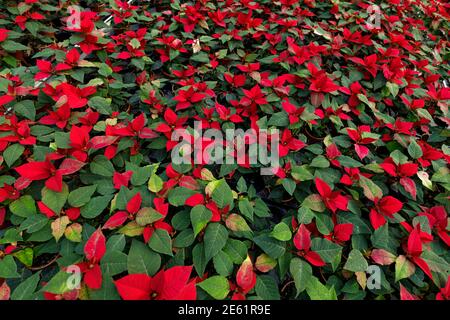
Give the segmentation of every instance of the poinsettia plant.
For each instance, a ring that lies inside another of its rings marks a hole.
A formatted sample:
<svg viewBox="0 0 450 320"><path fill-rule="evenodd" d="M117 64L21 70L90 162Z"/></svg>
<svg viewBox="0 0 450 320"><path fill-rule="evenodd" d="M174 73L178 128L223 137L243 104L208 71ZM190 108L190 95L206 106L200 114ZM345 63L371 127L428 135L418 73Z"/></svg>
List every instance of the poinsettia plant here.
<svg viewBox="0 0 450 320"><path fill-rule="evenodd" d="M96 300L293 299L308 300L353 299L450 300L449 208L450 184L449 112L450 94L449 39L450 3L442 0L323 1L305 0L236 0L86 1L8 0L0 2L0 299ZM241 141L218 142L214 135L198 137L198 128L224 134L229 129L256 132ZM278 154L276 166L252 162L251 146ZM184 162L176 161L189 152L179 146L182 139L190 147L199 142L198 154ZM234 161L211 161L220 155ZM223 146L223 154L212 152Z"/></svg>

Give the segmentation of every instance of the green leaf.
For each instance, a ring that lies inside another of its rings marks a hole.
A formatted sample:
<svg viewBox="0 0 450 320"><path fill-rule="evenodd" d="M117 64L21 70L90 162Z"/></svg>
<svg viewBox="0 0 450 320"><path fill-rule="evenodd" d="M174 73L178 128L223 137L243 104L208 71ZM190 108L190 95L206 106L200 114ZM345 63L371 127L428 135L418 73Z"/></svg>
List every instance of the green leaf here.
<svg viewBox="0 0 450 320"><path fill-rule="evenodd" d="M326 213L315 213L315 219L316 225L318 230L321 234L326 235L330 234L333 230L334 226L332 219L330 215Z"/></svg>
<svg viewBox="0 0 450 320"><path fill-rule="evenodd" d="M70 143L70 133L60 132L55 132L54 134L55 142L56 146L61 149L69 149L71 148Z"/></svg>
<svg viewBox="0 0 450 320"><path fill-rule="evenodd" d="M261 276L257 276L257 281L255 287L255 291L258 296L264 300L280 300L279 289L278 291L278 286L273 277L267 275L263 275Z"/></svg>
<svg viewBox="0 0 450 320"><path fill-rule="evenodd" d="M149 207L144 207L139 210L136 215L136 222L141 226L145 226L151 224L156 221L160 220L165 217L164 216L153 208Z"/></svg>
<svg viewBox="0 0 450 320"><path fill-rule="evenodd" d="M59 214L61 211L63 207L66 202L69 192L68 186L64 183L63 184L62 191L58 192L51 190L46 187L43 188L41 192L42 194L42 202L57 214Z"/></svg>
<svg viewBox="0 0 450 320"><path fill-rule="evenodd" d="M317 252L326 263L331 263L335 258L337 256L341 253L342 247L326 239L322 238L314 238L311 243L311 250Z"/></svg>
<svg viewBox="0 0 450 320"><path fill-rule="evenodd" d="M330 166L330 162L322 155L319 155L312 160L310 164L311 167L323 168L327 168Z"/></svg>
<svg viewBox="0 0 450 320"><path fill-rule="evenodd" d="M73 274L63 271L59 271L44 287L41 291L56 294L62 294L66 292L70 291L70 288L68 286L70 279L69 279L72 275Z"/></svg>
<svg viewBox="0 0 450 320"><path fill-rule="evenodd" d="M196 191L187 188L181 187L177 187L169 191L168 196L168 202L172 205L176 207L184 205L185 201L191 196L197 193Z"/></svg>
<svg viewBox="0 0 450 320"><path fill-rule="evenodd" d="M18 144L13 144L4 150L3 155L5 161L9 168L10 167L11 167L17 159L19 159L23 152L25 148L21 145L17 143Z"/></svg>
<svg viewBox="0 0 450 320"><path fill-rule="evenodd" d="M361 167L363 164L360 162L350 157L343 155L342 155L337 158L337 159L342 166L346 168L354 168Z"/></svg>
<svg viewBox="0 0 450 320"><path fill-rule="evenodd" d="M397 251L398 243L394 238L390 236L390 233L388 224L385 224L379 228L374 231L374 232L371 236L371 240L372 244L375 248L384 249L391 252L395 252Z"/></svg>
<svg viewBox="0 0 450 320"><path fill-rule="evenodd" d="M193 61L204 63L209 63L209 55L205 52L200 52L192 56L191 57L190 59Z"/></svg>
<svg viewBox="0 0 450 320"><path fill-rule="evenodd" d="M8 229L4 234L2 239L0 240L0 244L6 244L13 243L18 241L22 241L23 239L19 231L15 229Z"/></svg>
<svg viewBox="0 0 450 320"><path fill-rule="evenodd" d="M4 50L12 52L28 50L29 48L20 43L10 40L5 40L0 44L3 48Z"/></svg>
<svg viewBox="0 0 450 320"><path fill-rule="evenodd" d="M94 197L90 199L90 200L86 205L82 206L80 212L82 217L91 219L96 217L102 213L106 208L110 202L113 196L111 195L106 195L104 196Z"/></svg>
<svg viewBox="0 0 450 320"><path fill-rule="evenodd" d="M152 192L156 193L160 191L163 187L163 180L156 174L151 174L150 178L148 182L148 189Z"/></svg>
<svg viewBox="0 0 450 320"><path fill-rule="evenodd" d="M403 255L399 255L396 259L395 264L395 282L396 282L402 279L407 278L411 276L415 273L415 265L411 262Z"/></svg>
<svg viewBox="0 0 450 320"><path fill-rule="evenodd" d="M293 178L299 181L304 181L311 180L315 177L313 175L309 170L309 165L295 166L296 165L292 166L291 174Z"/></svg>
<svg viewBox="0 0 450 320"><path fill-rule="evenodd" d="M297 290L297 296L306 289L307 284L311 278L312 276L312 269L309 263L306 262L298 258L293 258L290 263L290 267L289 269L292 276L294 280L295 286Z"/></svg>
<svg viewBox="0 0 450 320"><path fill-rule="evenodd" d="M444 258L439 256L434 252L431 250L424 250L424 251L421 256L422 259L427 263L430 268L431 271L437 272L443 274L445 278L447 277L450 272L450 265Z"/></svg>
<svg viewBox="0 0 450 320"><path fill-rule="evenodd" d="M107 177L112 177L115 171L113 164L104 156L100 155L102 156L97 156L95 157L93 162L91 162L90 167L91 172L95 174Z"/></svg>
<svg viewBox="0 0 450 320"><path fill-rule="evenodd" d="M10 210L13 214L23 218L26 218L36 214L36 208L34 199L29 195L25 195L16 200L9 204L9 208Z"/></svg>
<svg viewBox="0 0 450 320"><path fill-rule="evenodd" d="M0 261L0 278L10 279L11 278L19 278L20 276L17 272L17 266L12 255L7 255L1 260Z"/></svg>
<svg viewBox="0 0 450 320"><path fill-rule="evenodd" d="M112 277L108 275L103 275L102 286L100 289L96 290L90 290L89 293L89 298L92 300L120 300L120 297L118 293Z"/></svg>
<svg viewBox="0 0 450 320"><path fill-rule="evenodd" d="M247 256L247 246L241 241L229 238L223 250L230 258L234 264L241 264Z"/></svg>
<svg viewBox="0 0 450 320"><path fill-rule="evenodd" d="M34 293L40 280L40 272L37 272L29 277L24 281L19 284L15 289L11 295L11 300L32 300L33 298Z"/></svg>
<svg viewBox="0 0 450 320"><path fill-rule="evenodd" d="M81 207L88 203L95 191L97 187L96 185L91 185L93 186L89 186L81 187L70 192L68 198L68 202L70 206L75 207Z"/></svg>
<svg viewBox="0 0 450 320"><path fill-rule="evenodd" d="M335 291L333 287L329 288L321 283L317 277L312 277L308 283L306 289L307 292L311 300L337 300L336 292Z"/></svg>
<svg viewBox="0 0 450 320"><path fill-rule="evenodd" d="M104 256L101 261L101 267L103 275L107 275L112 276L119 274L127 270L127 255L121 252L114 251L112 252L107 252Z"/></svg>
<svg viewBox="0 0 450 320"><path fill-rule="evenodd" d="M166 230L162 229L156 229L152 235L151 240L150 238L149 244L150 248L159 253L165 254L171 256L173 256L172 249L172 240L170 236Z"/></svg>
<svg viewBox="0 0 450 320"><path fill-rule="evenodd" d="M226 244L228 237L228 231L224 226L219 223L210 223L207 227L205 231L204 238L204 243L205 257L206 261L208 261L215 256L218 252L222 250Z"/></svg>
<svg viewBox="0 0 450 320"><path fill-rule="evenodd" d="M254 211L255 215L261 218L270 217L271 215L270 210L267 205L264 201L258 198L256 198L255 201Z"/></svg>
<svg viewBox="0 0 450 320"><path fill-rule="evenodd" d="M254 238L254 240L255 244L259 246L263 251L271 257L275 259L281 257L285 252L285 247L284 243L278 240L272 238L268 235L267 234L263 234Z"/></svg>
<svg viewBox="0 0 450 320"><path fill-rule="evenodd" d="M358 99L367 105L373 110L375 107L376 106L374 102L368 100L368 98L363 94L357 94Z"/></svg>
<svg viewBox="0 0 450 320"><path fill-rule="evenodd" d="M396 84L394 83L388 82L387 81L386 86L391 94L392 94L393 97L396 97L399 91L399 86Z"/></svg>
<svg viewBox="0 0 450 320"><path fill-rule="evenodd" d="M276 126L285 127L289 125L289 120L288 115L285 111L281 111L281 112L274 113L270 118L267 124L269 125L267 126Z"/></svg>
<svg viewBox="0 0 450 320"><path fill-rule="evenodd" d="M380 187L376 185L373 181L361 175L359 180L360 184L360 185L363 189L364 195L369 199L373 201L376 199L381 199L383 195L383 193Z"/></svg>
<svg viewBox="0 0 450 320"><path fill-rule="evenodd" d="M194 233L194 237L196 237L203 229L208 223L211 219L212 215L212 212L203 205L198 205L194 207L193 207L190 212L190 219L193 227Z"/></svg>
<svg viewBox="0 0 450 320"><path fill-rule="evenodd" d="M126 244L125 237L124 235L113 235L107 240L106 244L106 247L107 251L118 251L122 252L124 249Z"/></svg>
<svg viewBox="0 0 450 320"><path fill-rule="evenodd" d="M292 196L295 190L297 185L296 184L294 180L288 178L284 178L282 181L282 184L286 191Z"/></svg>
<svg viewBox="0 0 450 320"><path fill-rule="evenodd" d="M31 100L22 100L14 105L14 110L16 114L24 117L34 122L36 114L36 109L33 101Z"/></svg>
<svg viewBox="0 0 450 320"><path fill-rule="evenodd" d="M253 221L253 216L255 208L253 206L248 199L249 198L244 198L238 202L238 206L239 210L242 214L244 216L251 221Z"/></svg>
<svg viewBox="0 0 450 320"><path fill-rule="evenodd" d="M233 271L233 263L231 259L228 254L223 251L219 251L213 258L213 261L214 267L218 274L226 277L230 275Z"/></svg>
<svg viewBox="0 0 450 320"><path fill-rule="evenodd" d="M417 159L423 156L423 153L421 148L417 143L416 141L412 139L408 147L408 152L410 156L414 159Z"/></svg>
<svg viewBox="0 0 450 320"><path fill-rule="evenodd" d="M197 284L200 288L207 292L210 296L217 300L222 300L226 298L228 294L230 289L228 279L223 276L213 276Z"/></svg>
<svg viewBox="0 0 450 320"><path fill-rule="evenodd" d="M29 233L32 233L40 230L46 225L49 220L46 216L42 215L34 214L36 215L32 215L29 217L23 222L21 224L19 229L22 231L25 230Z"/></svg>
<svg viewBox="0 0 450 320"><path fill-rule="evenodd" d="M231 205L233 202L233 194L231 189L224 179L220 179L222 180L218 180L210 182L207 187L211 187L211 194L212 200L216 203L219 208L223 208L228 205Z"/></svg>
<svg viewBox="0 0 450 320"><path fill-rule="evenodd" d="M291 239L292 235L291 231L289 227L286 223L282 222L281 222L276 225L271 233L271 236L278 240L283 241L288 241Z"/></svg>
<svg viewBox="0 0 450 320"><path fill-rule="evenodd" d="M194 247L192 251L192 258L194 266L195 269L198 275L201 276L204 274L207 262L205 259L204 248L204 243L199 243L194 246Z"/></svg>
<svg viewBox="0 0 450 320"><path fill-rule="evenodd" d="M194 234L192 229L185 229L178 234L174 240L173 245L176 248L184 248L188 247L193 243L195 239Z"/></svg>
<svg viewBox="0 0 450 320"><path fill-rule="evenodd" d="M319 194L310 194L310 195L306 197L303 201L301 205L301 207L305 207L312 210L317 212L321 212L325 211L326 208Z"/></svg>
<svg viewBox="0 0 450 320"><path fill-rule="evenodd" d="M23 264L28 267L31 267L33 263L34 252L32 248L27 248L15 252L11 254L16 258Z"/></svg>
<svg viewBox="0 0 450 320"><path fill-rule="evenodd" d="M96 96L89 99L88 104L91 107L96 110L101 114L105 115L109 115L112 113L111 104L111 98L105 98L100 96Z"/></svg>
<svg viewBox="0 0 450 320"><path fill-rule="evenodd" d="M344 269L352 272L364 272L366 271L368 267L368 263L367 261L359 250L353 249L350 253L346 262L344 266Z"/></svg>

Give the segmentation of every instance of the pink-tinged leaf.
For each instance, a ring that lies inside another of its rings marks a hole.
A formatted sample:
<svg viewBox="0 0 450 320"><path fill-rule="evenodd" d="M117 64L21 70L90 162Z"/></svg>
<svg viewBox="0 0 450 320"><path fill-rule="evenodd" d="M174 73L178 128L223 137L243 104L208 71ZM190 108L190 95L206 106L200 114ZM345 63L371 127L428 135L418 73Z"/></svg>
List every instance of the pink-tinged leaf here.
<svg viewBox="0 0 450 320"><path fill-rule="evenodd" d="M90 147L94 149L100 149L108 146L114 143L118 138L119 137L114 136L95 136L97 137L93 137L90 141Z"/></svg>
<svg viewBox="0 0 450 320"><path fill-rule="evenodd" d="M399 182L404 187L405 191L409 193L414 200L416 200L417 193L415 181L410 178L404 177L402 177Z"/></svg>
<svg viewBox="0 0 450 320"><path fill-rule="evenodd" d="M103 226L102 229L113 229L123 225L128 218L128 213L124 211L120 211L111 216Z"/></svg>
<svg viewBox="0 0 450 320"><path fill-rule="evenodd" d="M301 224L294 237L293 240L295 247L299 250L303 250L307 251L310 249L311 243L311 238L310 236L311 234L304 224Z"/></svg>
<svg viewBox="0 0 450 320"><path fill-rule="evenodd" d="M249 256L247 256L247 257L241 265L237 272L236 277L236 282L237 284L243 291L245 293L249 292L255 286L256 282L256 275L254 271L253 270L253 265L251 261Z"/></svg>
<svg viewBox="0 0 450 320"><path fill-rule="evenodd" d="M397 257L393 254L383 249L373 249L371 253L371 257L374 261L376 263L380 265L389 265L395 262L396 258Z"/></svg>
<svg viewBox="0 0 450 320"><path fill-rule="evenodd" d="M413 275L415 271L415 267L413 263L407 259L404 255L401 255L396 258L395 265L395 280L396 282L402 279L407 278Z"/></svg>
<svg viewBox="0 0 450 320"><path fill-rule="evenodd" d="M227 217L226 222L226 224L227 228L231 230L236 232L243 231L250 231L251 233L251 230L247 223L243 217L237 214L231 214Z"/></svg>
<svg viewBox="0 0 450 320"><path fill-rule="evenodd" d="M150 139L157 138L159 136L158 133L157 133L149 128L143 128L139 133L139 138L144 139Z"/></svg>
<svg viewBox="0 0 450 320"><path fill-rule="evenodd" d="M368 155L369 151L369 149L365 146L357 144L355 144L354 149L355 147L355 151L360 159L362 160Z"/></svg>
<svg viewBox="0 0 450 320"><path fill-rule="evenodd" d="M261 272L265 273L268 272L276 267L277 263L277 261L266 254L264 253L257 257L255 264L256 269Z"/></svg>
<svg viewBox="0 0 450 320"><path fill-rule="evenodd" d="M400 285L400 299L403 300L421 300L418 297L412 294L401 284Z"/></svg>
<svg viewBox="0 0 450 320"><path fill-rule="evenodd" d="M361 175L359 180L360 186L363 190L365 196L372 201L376 202L378 200L382 198L383 194L383 193L380 187L371 180Z"/></svg>
<svg viewBox="0 0 450 320"><path fill-rule="evenodd" d="M58 242L60 238L64 235L66 228L70 223L70 220L68 216L61 216L53 221L51 224L52 234L57 242Z"/></svg>
<svg viewBox="0 0 450 320"><path fill-rule="evenodd" d="M150 300L150 295L152 282L152 278L145 274L130 274L114 282L118 292L120 296L123 300Z"/></svg>
<svg viewBox="0 0 450 320"><path fill-rule="evenodd" d="M2 282L4 283L0 286L0 301L9 300L10 298L11 290L9 286L8 286L6 282Z"/></svg>
<svg viewBox="0 0 450 320"><path fill-rule="evenodd" d="M324 212L326 208L321 196L318 194L311 194L305 198L302 204L302 206L303 206L310 209L314 211L320 212Z"/></svg>
<svg viewBox="0 0 450 320"><path fill-rule="evenodd" d="M99 262L102 258L104 255L106 251L106 241L105 237L100 229L97 229L91 236L86 243L84 249L85 257L86 255L87 260Z"/></svg>
<svg viewBox="0 0 450 320"><path fill-rule="evenodd" d="M76 172L80 170L85 164L86 163L76 160L77 159L66 158L61 164L58 170L63 175L68 175Z"/></svg>

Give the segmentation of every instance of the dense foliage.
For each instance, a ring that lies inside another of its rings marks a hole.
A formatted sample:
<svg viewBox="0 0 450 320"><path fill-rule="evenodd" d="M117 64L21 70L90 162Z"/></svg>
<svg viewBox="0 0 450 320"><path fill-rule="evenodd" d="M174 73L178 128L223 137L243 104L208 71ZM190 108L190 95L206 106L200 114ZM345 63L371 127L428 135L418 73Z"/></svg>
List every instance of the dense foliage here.
<svg viewBox="0 0 450 320"><path fill-rule="evenodd" d="M449 139L449 3L443 0L323 1L307 0L135 1L4 0L0 5L0 299L420 299L450 299L448 218L450 179L448 164L450 158ZM260 165L239 164L174 164L171 158L173 130L184 129L191 136L194 122L200 120L204 128L278 129L282 133L279 149L282 165L271 175L260 175ZM72 4L82 7L81 15L77 13Z"/></svg>

